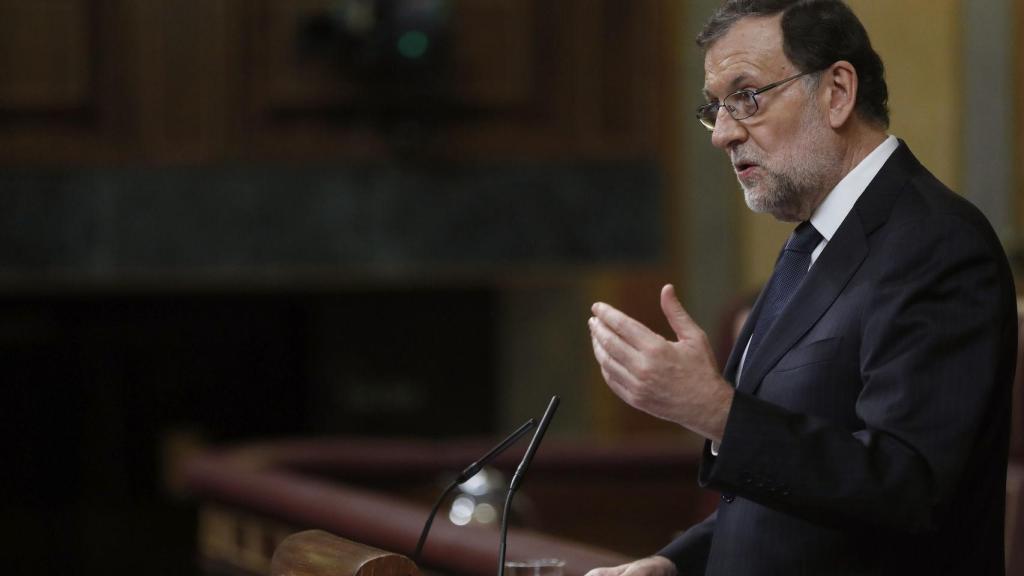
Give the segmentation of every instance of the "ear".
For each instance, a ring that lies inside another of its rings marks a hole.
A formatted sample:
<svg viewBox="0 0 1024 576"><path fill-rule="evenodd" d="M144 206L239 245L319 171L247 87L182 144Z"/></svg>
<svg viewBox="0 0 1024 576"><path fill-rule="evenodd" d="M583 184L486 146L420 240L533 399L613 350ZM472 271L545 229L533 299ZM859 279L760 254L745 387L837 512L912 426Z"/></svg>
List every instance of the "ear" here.
<svg viewBox="0 0 1024 576"><path fill-rule="evenodd" d="M823 71L821 81L825 88L825 95L827 100L829 119L832 128L837 129L847 124L854 112L857 100L858 80L856 71L852 64L847 61L837 61L827 69Z"/></svg>

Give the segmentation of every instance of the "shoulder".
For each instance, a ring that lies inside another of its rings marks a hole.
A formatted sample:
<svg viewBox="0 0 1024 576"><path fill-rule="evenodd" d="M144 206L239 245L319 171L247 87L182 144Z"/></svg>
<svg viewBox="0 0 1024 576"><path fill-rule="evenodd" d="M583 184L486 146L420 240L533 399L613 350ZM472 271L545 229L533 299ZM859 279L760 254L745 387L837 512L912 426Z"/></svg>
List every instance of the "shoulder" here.
<svg viewBox="0 0 1024 576"><path fill-rule="evenodd" d="M921 283L935 289L945 279L958 278L968 280L963 285L989 292L994 289L1010 300L1014 289L1007 257L998 236L982 212L968 200L945 185L913 157L904 145L894 155L895 165L883 169L881 186L872 191L861 212L862 218L875 218L872 226L865 223L871 268L880 279L887 279L903 286Z"/></svg>
<svg viewBox="0 0 1024 576"><path fill-rule="evenodd" d="M951 189L916 161L907 169L907 177L899 188L886 191L886 195L891 195L891 209L885 222L878 231L882 242L896 249L901 247L903 252L918 244L924 249L931 248L937 258L943 255L934 250L944 246L948 249L969 249L986 253L992 257L1005 261L1005 254L998 236L983 213L966 198Z"/></svg>

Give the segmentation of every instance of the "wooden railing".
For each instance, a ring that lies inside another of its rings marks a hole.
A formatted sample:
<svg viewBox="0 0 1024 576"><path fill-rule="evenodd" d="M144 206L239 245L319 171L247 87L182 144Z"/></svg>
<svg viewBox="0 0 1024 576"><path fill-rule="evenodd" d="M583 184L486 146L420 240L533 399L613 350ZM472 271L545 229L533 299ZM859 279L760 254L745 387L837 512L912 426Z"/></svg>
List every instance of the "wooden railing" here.
<svg viewBox="0 0 1024 576"><path fill-rule="evenodd" d="M285 538L311 529L323 531L314 536L307 532L302 541L307 549L319 549L335 536L398 554L411 555L426 517L438 475L452 475L487 450L491 441L397 441L335 438L264 443L208 452L191 460L186 469L186 486L200 502L199 525L200 555L210 572L269 573L275 549L295 559L296 542ZM581 576L594 567L620 564L640 553L649 553L703 514L695 482L697 455L684 445L649 442L605 447L554 441L536 456L521 496L533 499L534 507L545 511L540 530L517 526L509 532L509 559L556 557L566 561L565 576ZM497 562L498 534L495 525L456 526L444 514L437 519L419 563L425 569L448 574L493 575ZM498 468L511 469L520 455L512 453L497 461ZM639 542L632 551L623 543Z"/></svg>
<svg viewBox="0 0 1024 576"><path fill-rule="evenodd" d="M367 546L317 530L311 530L294 534L285 539L277 548L271 561L270 576L420 576L419 568L407 557Z"/></svg>

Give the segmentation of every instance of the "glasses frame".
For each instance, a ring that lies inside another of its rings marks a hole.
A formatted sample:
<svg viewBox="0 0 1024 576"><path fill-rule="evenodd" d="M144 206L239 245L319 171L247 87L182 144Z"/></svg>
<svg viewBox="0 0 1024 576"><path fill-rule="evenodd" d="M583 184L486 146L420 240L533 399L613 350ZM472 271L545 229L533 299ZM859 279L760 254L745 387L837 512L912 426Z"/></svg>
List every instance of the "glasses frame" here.
<svg viewBox="0 0 1024 576"><path fill-rule="evenodd" d="M705 113L708 112L708 116L716 119L720 109L724 107L732 118L738 121L747 119L756 114L760 109L757 96L775 88L781 86L799 78L820 71L807 71L791 76L756 89L741 89L729 94L721 101L708 103L698 107L696 114L698 121L709 131L715 130L715 124L710 124L705 121ZM738 116L736 108L725 103L729 99L739 94L747 95L754 104L754 109L750 114Z"/></svg>

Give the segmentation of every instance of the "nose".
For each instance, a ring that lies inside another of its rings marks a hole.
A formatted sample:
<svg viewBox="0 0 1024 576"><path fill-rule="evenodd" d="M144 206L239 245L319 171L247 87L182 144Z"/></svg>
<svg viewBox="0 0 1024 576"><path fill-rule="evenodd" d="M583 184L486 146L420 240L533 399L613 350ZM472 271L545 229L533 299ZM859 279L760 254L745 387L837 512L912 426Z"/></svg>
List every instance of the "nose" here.
<svg viewBox="0 0 1024 576"><path fill-rule="evenodd" d="M726 151L743 142L747 139L748 133L745 127L741 122L733 119L724 106L719 108L714 130L712 131L711 140L713 146Z"/></svg>

